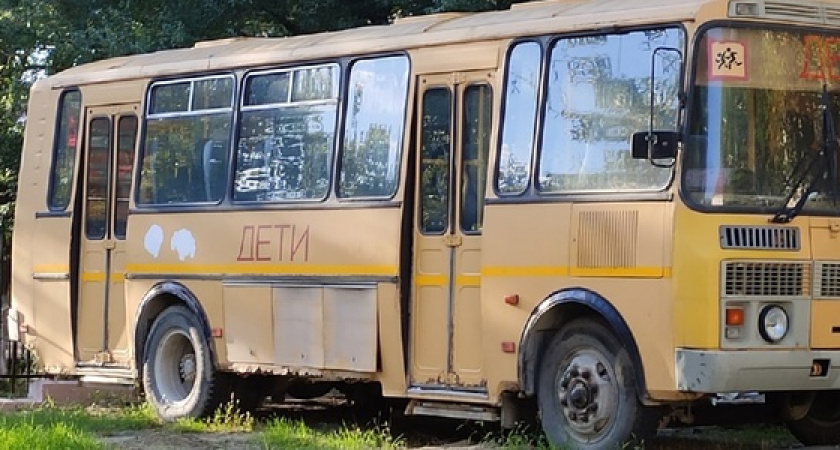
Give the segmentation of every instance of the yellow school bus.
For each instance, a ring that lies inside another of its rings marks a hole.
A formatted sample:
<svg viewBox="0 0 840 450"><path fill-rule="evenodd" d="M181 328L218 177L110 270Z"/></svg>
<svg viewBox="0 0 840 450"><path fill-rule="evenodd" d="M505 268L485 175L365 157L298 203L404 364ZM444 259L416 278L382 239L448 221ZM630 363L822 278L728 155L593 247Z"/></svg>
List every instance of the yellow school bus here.
<svg viewBox="0 0 840 450"><path fill-rule="evenodd" d="M405 413L515 423L534 403L550 443L583 448L611 448L654 431L664 416L690 417L692 407L724 394L757 393L805 444L840 444L840 195L837 124L840 107L840 1L744 0L581 0L531 2L496 12L408 17L393 24L282 39L240 38L199 43L190 48L117 58L82 65L38 81L31 90L15 220L10 332L34 352L43 373L89 382L138 383L162 420L205 415L232 396L252 408L266 397L311 397L336 388L358 403L377 396L401 402Z"/></svg>

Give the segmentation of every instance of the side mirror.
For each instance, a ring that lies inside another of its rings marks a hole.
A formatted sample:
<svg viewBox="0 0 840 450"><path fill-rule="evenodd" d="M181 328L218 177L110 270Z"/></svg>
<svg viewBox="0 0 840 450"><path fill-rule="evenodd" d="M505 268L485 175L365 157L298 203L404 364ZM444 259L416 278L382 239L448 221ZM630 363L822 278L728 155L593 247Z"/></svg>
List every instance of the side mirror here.
<svg viewBox="0 0 840 450"><path fill-rule="evenodd" d="M634 133L632 137L632 157L635 159L646 159L654 162L658 160L675 158L677 153L677 144L679 140L679 133L672 131L647 131Z"/></svg>

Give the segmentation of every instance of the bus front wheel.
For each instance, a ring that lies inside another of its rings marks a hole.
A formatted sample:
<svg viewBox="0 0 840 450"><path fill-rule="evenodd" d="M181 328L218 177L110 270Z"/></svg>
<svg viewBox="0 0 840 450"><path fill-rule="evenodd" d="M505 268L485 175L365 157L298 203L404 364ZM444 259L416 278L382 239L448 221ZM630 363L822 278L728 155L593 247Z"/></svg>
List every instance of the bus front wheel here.
<svg viewBox="0 0 840 450"><path fill-rule="evenodd" d="M835 445L840 443L840 391L823 391L819 392L805 392L789 393L782 396L784 403L783 415L788 428L795 437L804 445Z"/></svg>
<svg viewBox="0 0 840 450"><path fill-rule="evenodd" d="M627 442L633 440L639 441L655 432L658 418L652 409L644 407L638 400L634 368L629 356L609 329L600 321L589 319L578 319L569 323L554 335L541 362L537 395L543 430L552 444L564 448L568 447L585 449L620 448Z"/></svg>
<svg viewBox="0 0 840 450"><path fill-rule="evenodd" d="M225 397L229 396L230 384L225 374L216 371L213 364L208 343L203 335L200 322L190 310L182 306L172 306L163 311L154 322L150 330L144 354L143 367L143 386L147 400L161 419L165 421L173 421L181 418L206 416L212 413Z"/></svg>

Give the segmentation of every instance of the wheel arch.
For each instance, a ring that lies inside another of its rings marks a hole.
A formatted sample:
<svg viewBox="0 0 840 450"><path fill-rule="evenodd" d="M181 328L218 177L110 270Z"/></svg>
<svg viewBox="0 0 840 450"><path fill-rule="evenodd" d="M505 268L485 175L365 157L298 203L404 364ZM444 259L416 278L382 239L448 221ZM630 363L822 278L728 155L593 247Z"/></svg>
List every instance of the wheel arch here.
<svg viewBox="0 0 840 450"><path fill-rule="evenodd" d="M135 315L134 334L135 362L138 374L142 371L142 366L145 355L147 338L155 319L166 309L172 306L180 305L189 309L198 320L202 328L201 332L207 343L212 361L216 364L216 352L214 347L210 325L205 312L196 296L183 284L173 281L164 281L154 285L144 296L139 304Z"/></svg>
<svg viewBox="0 0 840 450"><path fill-rule="evenodd" d="M536 392L538 370L541 364L542 356L551 336L565 324L572 320L583 317L592 317L601 319L610 329L628 353L634 368L637 391L640 397L646 396L646 385L641 357L634 337L626 322L614 306L600 294L585 288L573 287L554 292L535 307L525 325L520 340L518 358L518 375L521 388L527 396L533 396ZM638 399L644 402L644 397Z"/></svg>

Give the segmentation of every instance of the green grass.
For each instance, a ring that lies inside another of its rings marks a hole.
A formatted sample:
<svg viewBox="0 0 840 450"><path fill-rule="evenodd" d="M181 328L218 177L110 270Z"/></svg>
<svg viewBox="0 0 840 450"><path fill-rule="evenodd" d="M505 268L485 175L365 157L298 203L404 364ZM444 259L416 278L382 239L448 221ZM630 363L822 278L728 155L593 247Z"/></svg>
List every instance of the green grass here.
<svg viewBox="0 0 840 450"><path fill-rule="evenodd" d="M36 408L10 413L0 414L0 449L99 449L104 446L96 440L96 435L106 435L124 431L144 429L159 426L149 408L140 406L105 410L86 409L81 407L69 408L59 408L46 404Z"/></svg>
<svg viewBox="0 0 840 450"><path fill-rule="evenodd" d="M401 439L392 437L386 429L366 430L358 428L344 426L337 430L323 432L313 430L300 421L293 421L281 418L272 420L262 429L260 440L263 449L284 449L288 448L303 449L370 449L374 448L389 449L403 448L404 444Z"/></svg>
<svg viewBox="0 0 840 450"><path fill-rule="evenodd" d="M224 432L228 433L239 432L249 432L254 430L254 418L248 413L240 414L233 403L226 403L219 408L211 417L204 419L182 419L169 426L175 430L182 432L191 432L195 433L208 432Z"/></svg>
<svg viewBox="0 0 840 450"><path fill-rule="evenodd" d="M160 423L148 405L113 408L101 407L57 407L51 404L45 404L40 407L8 413L0 413L0 449L8 450L95 449L109 450L117 448L102 443L99 438L150 429L164 433L253 433L246 436L256 449L401 449L409 447L403 437L395 437L387 426L364 428L348 425L319 427L315 428L306 425L303 420L280 418L258 423L249 414L240 414L232 404L225 405L209 418L184 420L168 424ZM752 425L732 428L705 427L698 429L673 430L641 446L627 446L627 450L644 449L674 449L679 450L718 449L760 450L796 445L795 441L783 427ZM546 450L552 449L541 432L523 429L500 433L493 425L476 431L474 440L494 449L511 449Z"/></svg>
<svg viewBox="0 0 840 450"><path fill-rule="evenodd" d="M112 408L55 407L49 403L36 408L0 414L0 448L4 450L57 449L66 450L110 448L100 442L97 437L147 429L159 429L179 433L231 433L254 432L253 441L262 448L271 449L300 448L305 449L391 449L404 447L400 439L392 437L386 429L368 430L346 426L327 431L317 431L308 427L301 421L277 419L258 425L250 415L238 413L235 407L229 404L222 407L211 417L204 419L183 419L170 424L161 424L147 405Z"/></svg>
<svg viewBox="0 0 840 450"><path fill-rule="evenodd" d="M9 450L54 449L65 449L69 450L84 449L100 449L104 446L92 435L79 429L71 424L57 423L46 425L41 425L34 423L16 423L8 427L0 427L0 447Z"/></svg>

